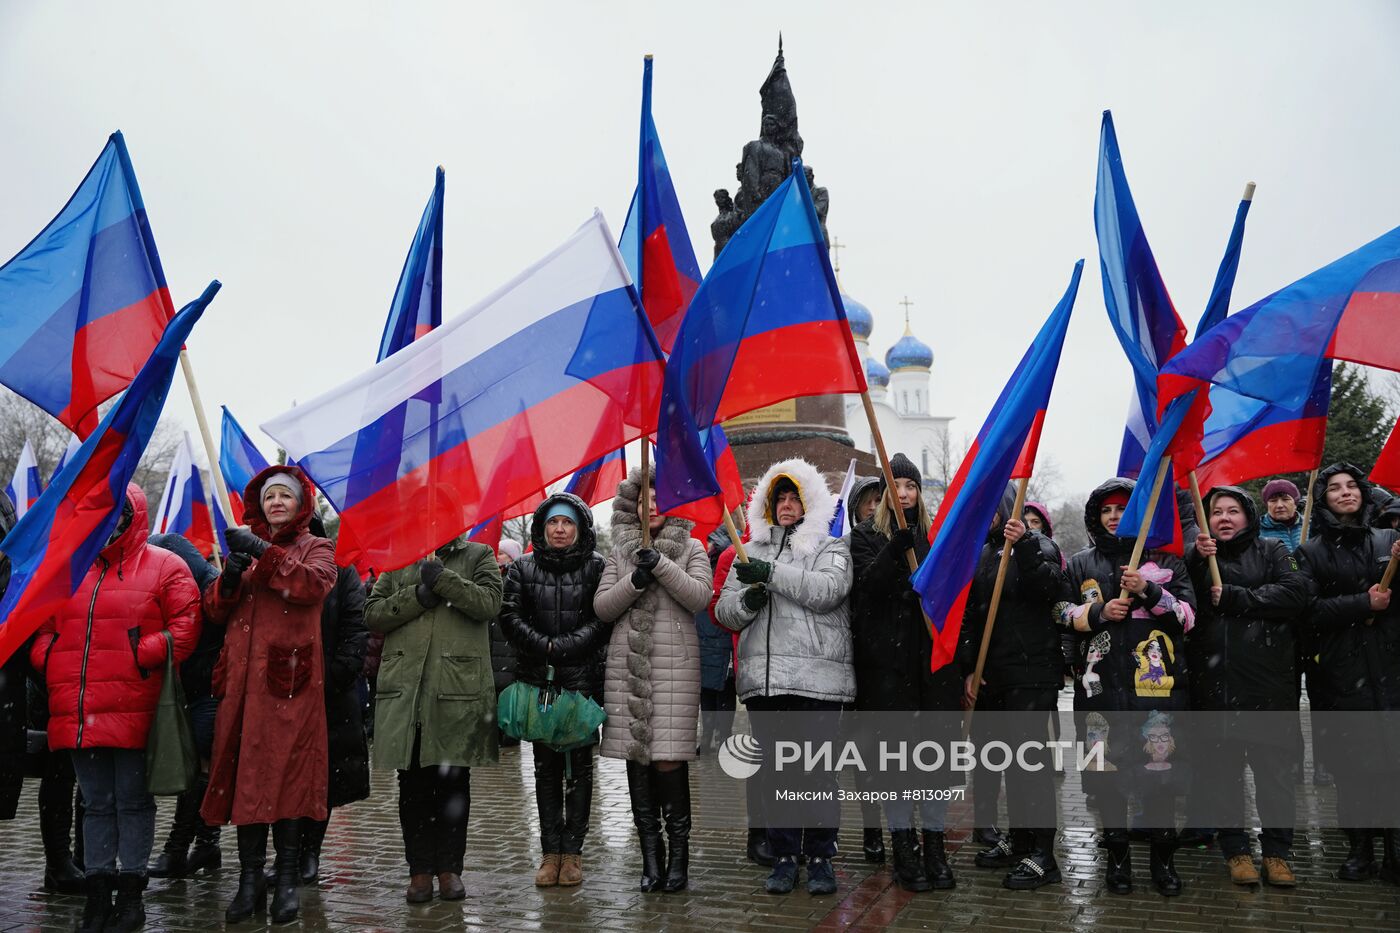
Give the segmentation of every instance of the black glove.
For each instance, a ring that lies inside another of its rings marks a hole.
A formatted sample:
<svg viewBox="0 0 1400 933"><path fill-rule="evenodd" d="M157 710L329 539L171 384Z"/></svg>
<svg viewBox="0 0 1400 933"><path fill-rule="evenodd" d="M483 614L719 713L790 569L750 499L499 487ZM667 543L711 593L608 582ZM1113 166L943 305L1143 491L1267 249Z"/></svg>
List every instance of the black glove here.
<svg viewBox="0 0 1400 933"><path fill-rule="evenodd" d="M913 528L905 527L892 530L890 537L890 543L897 560L901 563L906 562L905 553L915 547L916 537Z"/></svg>
<svg viewBox="0 0 1400 933"><path fill-rule="evenodd" d="M429 558L420 563L420 582L431 591L444 570L443 562L434 558Z"/></svg>
<svg viewBox="0 0 1400 933"><path fill-rule="evenodd" d="M635 563L638 568L648 571L653 571L659 562L660 554L655 548L647 547L639 549L635 554L634 559Z"/></svg>
<svg viewBox="0 0 1400 933"><path fill-rule="evenodd" d="M632 585L639 590L643 590L655 580L654 576L650 570L639 566L633 572L631 576Z"/></svg>
<svg viewBox="0 0 1400 933"><path fill-rule="evenodd" d="M232 552L225 560L224 565L220 578L220 593L225 596L231 596L237 591L242 575L251 565L254 558L249 554L238 552Z"/></svg>
<svg viewBox="0 0 1400 933"><path fill-rule="evenodd" d="M742 598L743 605L751 611L758 612L768 603L769 595L765 585L757 584L747 588L744 592Z"/></svg>
<svg viewBox="0 0 1400 933"><path fill-rule="evenodd" d="M253 557L259 557L270 547L270 543L254 535L247 527L239 526L225 530L225 540L231 552L247 554Z"/></svg>
<svg viewBox="0 0 1400 933"><path fill-rule="evenodd" d="M424 584L420 583L415 586L415 596L419 603L426 609L432 609L442 604L444 600Z"/></svg>
<svg viewBox="0 0 1400 933"><path fill-rule="evenodd" d="M734 566L734 572L739 581L747 585L767 582L771 578L772 567L771 563L755 559L751 559L746 562L737 562Z"/></svg>

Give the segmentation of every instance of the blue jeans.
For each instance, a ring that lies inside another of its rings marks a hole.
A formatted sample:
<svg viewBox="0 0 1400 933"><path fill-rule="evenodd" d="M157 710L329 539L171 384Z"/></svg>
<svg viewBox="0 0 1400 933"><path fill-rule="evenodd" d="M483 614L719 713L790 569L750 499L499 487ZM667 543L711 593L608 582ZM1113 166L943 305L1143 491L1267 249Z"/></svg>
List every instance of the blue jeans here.
<svg viewBox="0 0 1400 933"><path fill-rule="evenodd" d="M203 759L211 759L215 720L219 701L212 697L199 697L188 701L187 708L191 722L197 754Z"/></svg>
<svg viewBox="0 0 1400 933"><path fill-rule="evenodd" d="M84 866L88 877L99 871L116 872L119 856L122 871L145 875L153 844L156 814L154 799L146 790L145 749L74 749L72 761L86 806L82 829L84 836Z"/></svg>
<svg viewBox="0 0 1400 933"><path fill-rule="evenodd" d="M941 800L922 800L917 802L923 831L928 832L944 832L946 817L949 804L947 799ZM915 801L893 800L885 802L885 813L891 831L916 828L913 821Z"/></svg>

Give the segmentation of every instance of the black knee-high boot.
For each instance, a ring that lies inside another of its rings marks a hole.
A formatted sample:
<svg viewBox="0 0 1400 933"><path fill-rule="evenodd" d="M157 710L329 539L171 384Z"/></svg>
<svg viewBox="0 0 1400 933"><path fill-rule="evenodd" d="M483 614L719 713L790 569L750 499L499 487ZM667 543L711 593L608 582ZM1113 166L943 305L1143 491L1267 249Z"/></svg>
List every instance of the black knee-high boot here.
<svg viewBox="0 0 1400 933"><path fill-rule="evenodd" d="M664 891L673 892L685 889L688 884L688 844L692 823L690 790L687 764L683 762L679 767L666 771L656 771L653 778L665 823L668 845Z"/></svg>
<svg viewBox="0 0 1400 933"><path fill-rule="evenodd" d="M654 770L649 766L628 760L627 765L627 776L634 821L638 834L643 863L639 887L642 892L652 892L661 886L664 870L665 850L661 834L660 810L652 779Z"/></svg>
<svg viewBox="0 0 1400 933"><path fill-rule="evenodd" d="M302 885L312 885L318 883L321 848L329 823L329 811L328 818L324 821L307 818L301 818L301 845L299 867L299 880Z"/></svg>
<svg viewBox="0 0 1400 933"><path fill-rule="evenodd" d="M276 853L275 864L275 884L272 897L270 917L274 924L286 923L295 920L299 911L300 853L302 827L299 819L283 819L273 824L272 829L273 840Z"/></svg>
<svg viewBox="0 0 1400 933"><path fill-rule="evenodd" d="M198 811L203 797L203 788L198 784L178 796L169 834L162 851L150 864L149 876L159 878L184 878L188 873L188 852L195 838L197 822L201 822Z"/></svg>
<svg viewBox="0 0 1400 933"><path fill-rule="evenodd" d="M266 861L266 847L269 827L266 823L237 826L237 835L240 871L238 890L226 911L226 921L230 923L240 922L266 909L267 884L262 871Z"/></svg>

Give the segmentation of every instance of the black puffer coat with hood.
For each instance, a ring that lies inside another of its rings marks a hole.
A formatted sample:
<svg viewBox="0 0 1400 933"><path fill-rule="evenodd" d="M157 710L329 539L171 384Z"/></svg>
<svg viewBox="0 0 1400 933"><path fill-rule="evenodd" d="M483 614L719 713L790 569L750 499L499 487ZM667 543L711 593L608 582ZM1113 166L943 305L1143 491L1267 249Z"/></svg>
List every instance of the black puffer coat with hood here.
<svg viewBox="0 0 1400 933"><path fill-rule="evenodd" d="M1309 694L1315 709L1346 710L1400 710L1400 600L1393 600L1387 610L1378 613L1371 610L1367 590L1379 582L1389 559L1390 550L1400 531L1370 527L1375 513L1364 471L1352 464L1336 463L1321 471L1313 488L1316 503L1312 519L1316 533L1295 552L1312 600L1307 623L1318 655L1317 686L1309 682ZM1340 472L1352 475L1361 489L1362 511L1359 524L1343 523L1326 505L1325 491L1329 480Z"/></svg>
<svg viewBox="0 0 1400 933"><path fill-rule="evenodd" d="M1103 605L1121 593L1121 567L1128 565L1136 538L1120 538L1106 531L1100 520L1100 508L1104 500L1117 492L1130 496L1135 482L1121 477L1107 480L1092 492L1085 504L1085 528L1092 543L1071 558L1067 567L1072 600L1060 607L1061 623L1071 628L1076 618L1087 620L1089 631L1076 634L1075 663L1075 710L1136 711L1187 709L1189 704L1185 634L1194 625L1196 597L1183 559L1156 549L1144 552L1140 567L1149 583L1143 596L1133 598L1128 618L1115 622L1102 618Z"/></svg>
<svg viewBox="0 0 1400 933"><path fill-rule="evenodd" d="M1223 583L1219 606L1211 603L1208 559L1195 550L1194 542L1188 547L1186 562L1199 599L1195 625L1187 637L1187 652L1191 672L1193 708L1207 710L1292 710L1297 708L1296 682L1297 628L1308 602L1307 586L1285 541L1259 538L1259 519L1254 500L1240 487L1222 486L1209 491L1206 500L1207 515L1216 496L1228 496L1241 504L1248 526L1229 541L1217 541L1217 562Z"/></svg>
<svg viewBox="0 0 1400 933"><path fill-rule="evenodd" d="M1028 530L1012 549L983 674L988 688L1033 687L1058 688L1063 682L1064 659L1054 606L1073 598L1058 547L1050 538ZM974 672L1005 540L1002 530L1015 504L1015 486L1008 486L977 566L962 623L958 662L964 676Z"/></svg>
<svg viewBox="0 0 1400 933"><path fill-rule="evenodd" d="M548 664L555 667L555 684L565 689L578 691L602 703L605 653L613 625L599 620L592 605L604 568L604 558L595 552L596 540L591 509L580 498L568 493L555 493L540 504L533 515L531 530L532 550L507 566L499 625L517 650L516 679L535 686L545 686ZM581 518L575 543L563 550L548 547L544 535L546 514L558 502L568 503Z"/></svg>

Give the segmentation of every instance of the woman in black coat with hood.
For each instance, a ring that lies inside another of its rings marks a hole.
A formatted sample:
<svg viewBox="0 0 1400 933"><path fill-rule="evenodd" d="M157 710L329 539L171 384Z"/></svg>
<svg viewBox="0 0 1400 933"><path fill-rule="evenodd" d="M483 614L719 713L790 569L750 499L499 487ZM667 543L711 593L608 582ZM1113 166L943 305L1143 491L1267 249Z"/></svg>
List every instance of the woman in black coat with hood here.
<svg viewBox="0 0 1400 933"><path fill-rule="evenodd" d="M1158 892L1169 897L1180 894L1183 886L1172 861L1177 847L1172 769L1142 770L1146 751L1159 744L1164 757L1174 750L1170 712L1189 708L1185 637L1195 619L1195 595L1183 559L1159 550L1144 551L1138 571L1125 570L1137 539L1115 535L1135 482L1115 477L1096 487L1085 503L1085 525L1091 544L1069 559L1068 575L1072 597L1058 612L1061 624L1076 632L1075 713L1097 713L1109 727L1106 772L1085 775L1086 790L1093 794L1102 819L1107 856L1105 881L1110 893L1128 894L1132 891L1128 822L1128 773L1145 780L1138 790L1143 804L1145 825L1152 830L1150 872Z"/></svg>
<svg viewBox="0 0 1400 933"><path fill-rule="evenodd" d="M596 542L591 509L579 498L566 492L549 496L534 512L531 530L532 550L507 567L499 624L517 651L516 680L543 688L552 669L555 686L581 693L602 704L604 684L604 654L613 626L598 619L592 605L604 569L604 559L594 551ZM575 886L582 882L581 852L588 829L593 785L594 741L564 753L537 741L533 744L535 788L541 833L542 861L534 879L537 886Z"/></svg>
<svg viewBox="0 0 1400 933"><path fill-rule="evenodd" d="M1241 487L1221 486L1209 491L1205 503L1209 533L1199 533L1187 554L1187 564L1199 601L1195 624L1187 638L1193 709L1238 712L1274 711L1291 715L1250 717L1245 723L1224 716L1198 717L1198 765L1194 774L1192 797L1195 806L1214 808L1207 825L1219 825L1219 845L1235 884L1256 884L1262 879L1253 862L1246 830L1244 769L1247 762L1253 773L1257 806L1264 824L1261 839L1265 880L1272 885L1290 887L1297 885L1290 864L1296 793L1291 771L1296 748L1296 629L1307 603L1307 584L1283 540L1259 538L1259 520L1253 500ZM1209 570L1209 557L1215 557L1223 585L1214 587Z"/></svg>
<svg viewBox="0 0 1400 933"><path fill-rule="evenodd" d="M1377 875L1371 832L1378 822L1384 829L1384 861L1378 873L1393 883L1400 883L1400 821L1394 820L1393 790L1400 782L1400 742L1394 731L1359 712L1400 710L1400 604L1378 585L1388 561L1400 552L1400 531L1370 527L1376 510L1362 469L1347 463L1336 463L1321 471L1313 488L1315 533L1295 554L1312 598L1308 624L1317 653L1317 690L1309 679L1312 710L1329 713L1319 718L1318 741L1336 780L1338 820L1348 836L1350 851L1337 876L1343 880L1364 881ZM1376 812L1382 803L1390 808L1383 816Z"/></svg>

